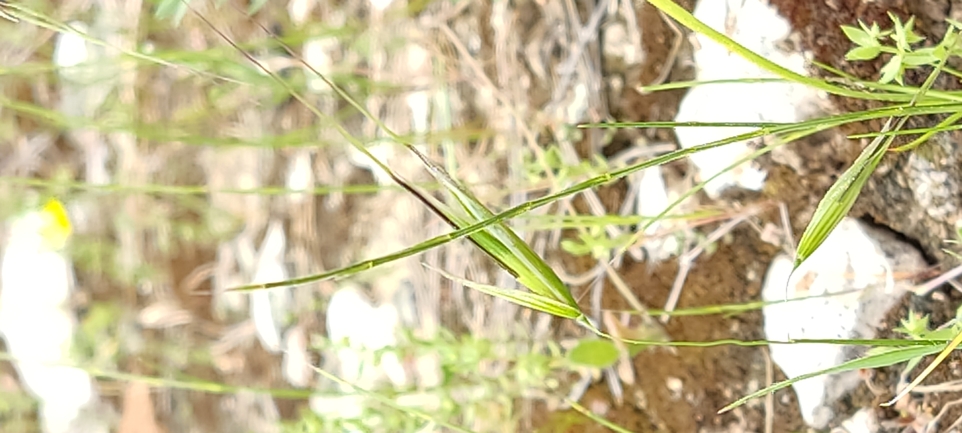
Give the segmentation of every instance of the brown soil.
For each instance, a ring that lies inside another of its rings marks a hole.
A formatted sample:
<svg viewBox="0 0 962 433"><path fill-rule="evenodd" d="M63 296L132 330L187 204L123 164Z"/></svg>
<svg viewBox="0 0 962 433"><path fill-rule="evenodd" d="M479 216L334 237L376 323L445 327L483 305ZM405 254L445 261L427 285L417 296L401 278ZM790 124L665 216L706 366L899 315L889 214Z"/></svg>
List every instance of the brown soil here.
<svg viewBox="0 0 962 433"><path fill-rule="evenodd" d="M749 388L765 381L766 352L762 349L726 346L715 348L678 348L670 353L664 350L649 350L636 357L635 365L640 377L640 387L647 399L649 411L670 431L698 431L705 428L720 429L733 424L751 431L763 429L764 412L761 406L754 405L732 413L717 416L716 411L739 396L754 391ZM723 245L711 256L697 261L694 272L690 273L679 303L679 308L749 302L758 298L765 267L777 251L773 246L761 242L752 230L743 228L732 233L732 243ZM760 311L736 317L713 316L675 318L668 323L667 330L674 341L708 341L732 338L750 340L762 339ZM648 305L663 305L678 269L674 262L654 267L640 263L626 266L624 278L635 285L638 296ZM801 426L793 401L782 399L784 392L775 396L779 405L788 404L783 407L776 407L776 431L785 431ZM670 377L681 379L684 386L684 398L673 397L663 381ZM613 301L609 307L617 310L629 307Z"/></svg>

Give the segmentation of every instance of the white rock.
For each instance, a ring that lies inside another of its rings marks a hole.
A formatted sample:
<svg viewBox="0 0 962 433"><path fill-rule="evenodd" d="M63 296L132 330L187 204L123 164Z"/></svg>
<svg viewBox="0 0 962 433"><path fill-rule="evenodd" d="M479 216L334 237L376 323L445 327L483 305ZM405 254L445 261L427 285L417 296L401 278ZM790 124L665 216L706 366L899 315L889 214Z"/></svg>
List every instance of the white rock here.
<svg viewBox="0 0 962 433"><path fill-rule="evenodd" d="M81 36L88 33L87 26L83 23L74 21L69 24L77 32L66 32L58 33L54 49L53 58L53 63L57 66L62 79L77 81L83 83L87 77L80 71L75 68L89 61L89 55L85 39Z"/></svg>
<svg viewBox="0 0 962 433"><path fill-rule="evenodd" d="M312 93L319 94L330 94L332 91L328 84L320 77L315 74L317 73L328 76L332 71L334 61L332 57L332 52L337 49L338 43L337 39L332 37L326 37L324 38L312 38L306 41L303 47L303 54L304 62L311 67L304 66L304 72L308 78L307 86Z"/></svg>
<svg viewBox="0 0 962 433"><path fill-rule="evenodd" d="M316 6L318 0L291 0L288 4L288 13L293 23L298 26L304 24L309 18L312 11Z"/></svg>
<svg viewBox="0 0 962 433"><path fill-rule="evenodd" d="M833 433L837 432L852 433L874 433L880 431L880 426L876 415L874 409L870 408L863 408L854 414L848 419L842 422L839 428L833 430Z"/></svg>
<svg viewBox="0 0 962 433"><path fill-rule="evenodd" d="M657 215L664 211L670 203L668 192L660 167L652 167L641 172L638 176L637 212L642 215L651 216ZM643 246L651 261L659 262L679 253L678 240L673 236L653 237L666 227L666 221L658 221L647 228L644 234L651 237L646 240Z"/></svg>
<svg viewBox="0 0 962 433"><path fill-rule="evenodd" d="M282 360L282 372L285 379L292 385L299 388L304 388L308 385L312 376L313 370L308 353L307 343L308 343L304 328L300 326L293 326L285 333L284 340L284 356Z"/></svg>
<svg viewBox="0 0 962 433"><path fill-rule="evenodd" d="M116 84L116 65L111 57L105 55L104 50L85 40L84 34L94 39L104 36L95 31L91 33L84 23L75 21L69 24L74 30L57 33L52 62L57 66L57 73L60 79L58 109L64 116L83 119L94 118ZM67 136L73 144L79 147L85 155L85 180L90 184L102 185L110 182L110 176L108 167L110 158L110 147L100 134L86 128L72 128L67 131Z"/></svg>
<svg viewBox="0 0 962 433"><path fill-rule="evenodd" d="M309 405L312 411L317 414L326 417L330 417L334 419L358 419L363 416L364 403L361 395L342 395L338 396L322 395L315 395L310 398ZM349 430L344 430L345 433L350 432L359 432L362 430L354 429Z"/></svg>
<svg viewBox="0 0 962 433"><path fill-rule="evenodd" d="M778 256L769 267L762 293L763 301L770 302L825 295L835 295L766 306L763 310L767 340L871 338L887 312L910 286L894 279L895 272L913 271L924 267L924 262L918 253L889 236L867 228L856 220L845 218L821 247L806 260L790 278L792 260L784 255ZM829 406L861 381L854 371L830 376L818 376L793 384L803 417L812 428L821 429L835 416ZM778 344L770 346L771 358L789 378L835 366L854 357L838 345L814 344Z"/></svg>
<svg viewBox="0 0 962 433"><path fill-rule="evenodd" d="M292 205L298 205L304 203L310 194L315 182L312 164L311 152L308 149L294 154L289 163L286 183L289 190L293 191L297 191L288 196Z"/></svg>
<svg viewBox="0 0 962 433"><path fill-rule="evenodd" d="M430 93L426 91L414 91L405 96L405 101L411 111L412 127L413 132L420 135L428 132L430 125Z"/></svg>
<svg viewBox="0 0 962 433"><path fill-rule="evenodd" d="M388 8L393 2L393 0L371 0L371 8L378 12L382 12Z"/></svg>
<svg viewBox="0 0 962 433"><path fill-rule="evenodd" d="M334 352L339 367L333 372L346 382L363 389L370 390L385 385L388 379L397 388L409 386L410 383L397 355L389 349L397 345L397 333L399 324L398 313L393 304L385 304L375 308L356 287L348 286L340 289L333 295L327 309L327 329L329 339L338 347ZM362 416L368 399L349 386L339 386L342 395L314 395L310 401L311 410L325 418L355 420L375 431L380 421L378 417ZM376 365L375 352L387 348L381 355L380 364Z"/></svg>
<svg viewBox="0 0 962 433"><path fill-rule="evenodd" d="M257 290L250 293L250 315L255 325L256 333L263 347L272 352L278 352L281 347L281 335L285 317L291 306L291 299L290 288L285 286L264 290ZM286 240L282 223L277 220L271 220L258 254L254 275L251 284L269 283L287 280L289 276L284 261Z"/></svg>
<svg viewBox="0 0 962 433"><path fill-rule="evenodd" d="M339 290L333 295L327 309L327 326L328 336L334 344L345 345L337 350L337 357L340 364L340 377L348 382L365 389L370 389L382 383L386 376L395 386L405 386L408 382L405 372L395 352L387 351L381 357L379 366L375 366L375 351L396 346L399 321L397 309L391 304L385 304L378 307L373 307L355 287L347 287Z"/></svg>
<svg viewBox="0 0 962 433"><path fill-rule="evenodd" d="M816 94L800 85L785 83L744 83L702 85L692 88L682 102L675 120L681 122L790 122L802 120ZM805 58L798 53L783 53L775 44L789 35L790 25L762 0L719 0L698 2L694 12L695 17L749 49L782 66L799 73L804 73ZM696 77L698 81L750 78L771 78L775 76L752 64L701 34L696 34L698 48L694 54L697 69ZM692 161L698 169L702 180L710 178L752 151L747 142L737 142L690 156ZM748 163L718 177L706 186L705 191L711 198L717 198L724 189L734 186L760 191L767 174ZM701 127L683 127L675 129L679 143L685 149L751 131L753 128Z"/></svg>
<svg viewBox="0 0 962 433"><path fill-rule="evenodd" d="M378 185L389 185L393 184L392 178L370 157L353 147L347 147L347 152L351 163L355 166L359 168L371 171ZM365 148L376 159L386 165L390 166L390 159L395 156L394 143L373 143Z"/></svg>

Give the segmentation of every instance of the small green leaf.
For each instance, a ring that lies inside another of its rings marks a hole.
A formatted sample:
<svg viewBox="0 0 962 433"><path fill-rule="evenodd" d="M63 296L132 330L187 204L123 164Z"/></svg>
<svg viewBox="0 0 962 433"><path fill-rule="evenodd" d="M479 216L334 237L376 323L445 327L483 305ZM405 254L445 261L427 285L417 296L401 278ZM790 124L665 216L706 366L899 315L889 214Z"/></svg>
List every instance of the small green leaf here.
<svg viewBox="0 0 962 433"><path fill-rule="evenodd" d="M844 25L840 27L848 39L855 44L861 47L875 47L879 46L879 42L869 33L861 29L850 26Z"/></svg>
<svg viewBox="0 0 962 433"><path fill-rule="evenodd" d="M881 68L881 76L879 80L880 83L885 84L892 82L893 80L901 84L902 82L901 76L902 68L901 63L902 59L900 55L895 55Z"/></svg>
<svg viewBox="0 0 962 433"><path fill-rule="evenodd" d="M899 327L895 328L894 331L897 332L902 333L915 339L917 339L929 330L929 316L919 314L911 310L910 311L906 318L902 319Z"/></svg>
<svg viewBox="0 0 962 433"><path fill-rule="evenodd" d="M914 30L915 17L913 16L907 22L904 29L906 42L910 44L914 44L923 41L925 38L917 34Z"/></svg>
<svg viewBox="0 0 962 433"><path fill-rule="evenodd" d="M949 58L949 51L947 47L951 46L956 42L952 41L947 42L949 43L944 43L938 45L932 49L932 53L940 63L941 59ZM952 38L956 37L954 33Z"/></svg>
<svg viewBox="0 0 962 433"><path fill-rule="evenodd" d="M866 26L862 20L858 21L860 27L866 32L873 38L877 40L882 36L882 34L877 22L872 23L871 27Z"/></svg>
<svg viewBox="0 0 962 433"><path fill-rule="evenodd" d="M567 358L573 363L585 366L597 368L606 368L614 364L618 360L619 354L618 350L610 340L594 339L582 340L568 354Z"/></svg>
<svg viewBox="0 0 962 433"><path fill-rule="evenodd" d="M931 65L939 61L939 59L935 53L935 48L927 48L905 54L902 59L903 65L914 66Z"/></svg>
<svg viewBox="0 0 962 433"><path fill-rule="evenodd" d="M591 254L593 247L585 243L569 239L562 240L560 245L563 251L567 252L575 256L583 256Z"/></svg>
<svg viewBox="0 0 962 433"><path fill-rule="evenodd" d="M896 44L900 51L905 52L910 51L911 49L908 43L905 30L905 25L903 25L899 17L888 11L888 14L893 23L894 34L890 37Z"/></svg>
<svg viewBox="0 0 962 433"><path fill-rule="evenodd" d="M880 53L880 47L874 46L860 46L852 49L845 55L845 59L851 61L862 61L875 59Z"/></svg>

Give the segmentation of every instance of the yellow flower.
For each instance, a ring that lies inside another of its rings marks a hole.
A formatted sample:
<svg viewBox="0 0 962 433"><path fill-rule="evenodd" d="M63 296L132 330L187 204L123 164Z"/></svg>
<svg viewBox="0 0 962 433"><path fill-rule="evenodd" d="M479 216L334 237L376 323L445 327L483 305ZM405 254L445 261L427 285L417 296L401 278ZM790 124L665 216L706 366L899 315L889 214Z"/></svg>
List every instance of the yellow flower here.
<svg viewBox="0 0 962 433"><path fill-rule="evenodd" d="M40 229L40 234L48 248L54 250L58 250L63 248L72 232L72 227L66 211L62 203L56 199L49 199L41 210L40 215L42 222Z"/></svg>
<svg viewBox="0 0 962 433"><path fill-rule="evenodd" d="M0 262L0 285L4 288L0 292L0 310L5 310L8 316L25 306L50 305L61 305L67 301L72 280L71 265L63 250L72 230L70 222L63 205L57 199L51 199L44 204L26 212L10 221L8 233ZM10 317L0 317L0 324L7 322Z"/></svg>

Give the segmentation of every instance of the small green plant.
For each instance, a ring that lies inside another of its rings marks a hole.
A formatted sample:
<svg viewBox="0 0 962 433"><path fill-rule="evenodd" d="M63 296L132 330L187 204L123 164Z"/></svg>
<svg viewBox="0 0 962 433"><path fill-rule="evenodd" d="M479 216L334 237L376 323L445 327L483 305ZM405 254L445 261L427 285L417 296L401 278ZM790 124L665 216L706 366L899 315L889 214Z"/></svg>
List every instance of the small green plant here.
<svg viewBox="0 0 962 433"><path fill-rule="evenodd" d="M962 330L959 323L959 314L962 313L962 308L957 313L955 318L944 325L936 329L930 328L930 317L927 315L922 315L911 310L906 318L902 319L899 327L893 330L904 335L911 340L922 341L949 341ZM903 376L914 369L922 360L921 356L909 359L903 370ZM880 348L873 349L878 351Z"/></svg>
<svg viewBox="0 0 962 433"><path fill-rule="evenodd" d="M884 84L894 81L904 86L903 77L906 69L932 65L938 63L942 53L937 52L938 47L929 47L917 49L913 49L912 45L921 42L925 39L914 31L915 17L910 18L903 24L899 18L890 12L889 16L893 23L893 28L881 31L877 23L868 26L860 20L859 27L847 26L840 26L843 32L856 47L850 50L845 57L848 61L862 61L873 60L883 53L890 53L891 57L881 70L881 76L879 82ZM889 46L882 44L891 40L895 46Z"/></svg>
<svg viewBox="0 0 962 433"><path fill-rule="evenodd" d="M36 400L22 393L17 393L6 391L0 391L0 424L4 425L10 431L39 431L40 427L33 419L33 415L39 407Z"/></svg>
<svg viewBox="0 0 962 433"><path fill-rule="evenodd" d="M99 302L92 304L84 318L81 322L74 349L78 356L77 359L88 360L88 364L99 368L114 369L123 349L119 344L118 326L121 321L122 311L118 305L107 303Z"/></svg>

